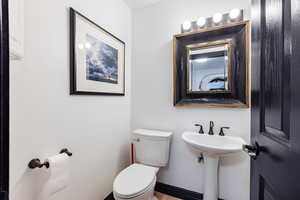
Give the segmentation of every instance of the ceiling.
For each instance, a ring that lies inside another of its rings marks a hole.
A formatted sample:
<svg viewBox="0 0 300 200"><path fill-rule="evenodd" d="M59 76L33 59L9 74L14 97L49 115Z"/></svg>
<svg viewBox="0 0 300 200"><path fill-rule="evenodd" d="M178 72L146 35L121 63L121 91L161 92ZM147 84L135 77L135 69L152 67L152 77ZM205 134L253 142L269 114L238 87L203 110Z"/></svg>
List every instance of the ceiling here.
<svg viewBox="0 0 300 200"><path fill-rule="evenodd" d="M143 8L152 4L154 4L162 0L124 0L128 5L131 9L138 9Z"/></svg>

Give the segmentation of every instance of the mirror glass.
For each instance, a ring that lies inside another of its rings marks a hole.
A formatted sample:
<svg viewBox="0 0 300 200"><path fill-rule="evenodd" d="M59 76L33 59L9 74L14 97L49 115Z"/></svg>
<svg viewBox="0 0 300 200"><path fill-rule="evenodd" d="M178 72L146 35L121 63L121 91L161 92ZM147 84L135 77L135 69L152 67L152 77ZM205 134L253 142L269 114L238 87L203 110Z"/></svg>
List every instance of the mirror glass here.
<svg viewBox="0 0 300 200"><path fill-rule="evenodd" d="M229 41L224 41L215 43L192 45L187 47L188 62L188 93L199 93L203 92L208 93L223 93L230 92L230 68L231 70L230 61L230 48L231 46Z"/></svg>

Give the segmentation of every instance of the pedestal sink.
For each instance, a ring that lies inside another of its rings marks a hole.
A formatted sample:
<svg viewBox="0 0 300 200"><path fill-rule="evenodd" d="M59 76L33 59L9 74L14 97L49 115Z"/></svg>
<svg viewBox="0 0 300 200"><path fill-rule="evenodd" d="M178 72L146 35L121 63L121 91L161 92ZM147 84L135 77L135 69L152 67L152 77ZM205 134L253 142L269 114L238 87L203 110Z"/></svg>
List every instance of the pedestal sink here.
<svg viewBox="0 0 300 200"><path fill-rule="evenodd" d="M241 137L224 136L201 134L194 132L183 132L182 138L186 143L194 149L200 154L202 153L204 158L205 172L205 177L204 200L218 200L218 174L219 158L222 156L242 151L242 146L246 143Z"/></svg>

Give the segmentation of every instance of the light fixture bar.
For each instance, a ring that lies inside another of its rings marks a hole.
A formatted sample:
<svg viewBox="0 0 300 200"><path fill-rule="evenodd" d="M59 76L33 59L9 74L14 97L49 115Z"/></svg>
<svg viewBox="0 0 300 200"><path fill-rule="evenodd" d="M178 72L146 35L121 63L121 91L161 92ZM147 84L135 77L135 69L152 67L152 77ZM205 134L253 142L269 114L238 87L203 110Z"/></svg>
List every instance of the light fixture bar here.
<svg viewBox="0 0 300 200"><path fill-rule="evenodd" d="M221 25L230 24L228 23L243 21L244 19L244 10L242 9L234 8L228 13L223 14L221 13L217 13L212 16L207 18L201 17L196 20L192 21L193 20L186 20L181 26L181 32L183 33L187 32L191 32L203 29Z"/></svg>

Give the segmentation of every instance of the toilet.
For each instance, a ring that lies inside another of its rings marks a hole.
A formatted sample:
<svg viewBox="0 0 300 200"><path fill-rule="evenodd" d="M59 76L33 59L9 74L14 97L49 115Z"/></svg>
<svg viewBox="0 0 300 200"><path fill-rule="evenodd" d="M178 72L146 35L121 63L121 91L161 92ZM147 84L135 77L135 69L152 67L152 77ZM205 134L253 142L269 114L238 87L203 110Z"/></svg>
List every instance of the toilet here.
<svg viewBox="0 0 300 200"><path fill-rule="evenodd" d="M170 142L172 134L171 132L158 131L156 130L138 129L133 132L133 141L135 149L135 163L131 165L125 169L121 171L115 179L113 185L113 192L115 200L158 200L154 195L154 190L156 182L156 175L160 167L163 167L167 165L169 160L169 156Z"/></svg>

